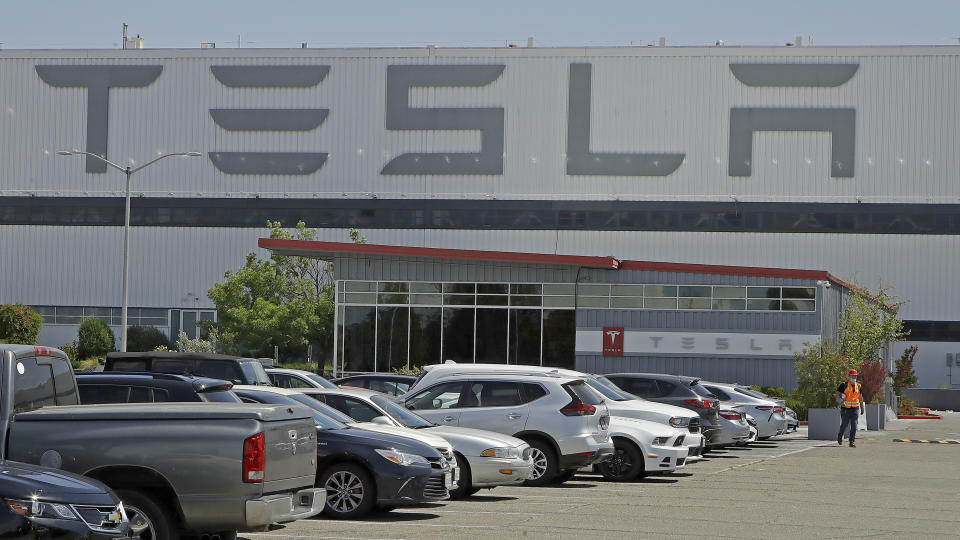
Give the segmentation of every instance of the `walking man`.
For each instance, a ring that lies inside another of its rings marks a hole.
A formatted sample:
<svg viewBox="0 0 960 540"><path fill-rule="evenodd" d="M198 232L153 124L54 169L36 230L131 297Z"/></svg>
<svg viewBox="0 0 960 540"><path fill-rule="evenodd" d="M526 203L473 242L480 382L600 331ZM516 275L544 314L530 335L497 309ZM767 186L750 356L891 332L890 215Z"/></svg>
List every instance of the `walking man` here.
<svg viewBox="0 0 960 540"><path fill-rule="evenodd" d="M861 393L861 386L857 381L858 371L855 369L850 369L848 377L848 381L840 385L837 389L836 396L841 405L841 424L837 439L838 445L842 445L844 431L849 424L850 428L849 439L849 447L856 447L855 440L858 421L859 416L865 407Z"/></svg>

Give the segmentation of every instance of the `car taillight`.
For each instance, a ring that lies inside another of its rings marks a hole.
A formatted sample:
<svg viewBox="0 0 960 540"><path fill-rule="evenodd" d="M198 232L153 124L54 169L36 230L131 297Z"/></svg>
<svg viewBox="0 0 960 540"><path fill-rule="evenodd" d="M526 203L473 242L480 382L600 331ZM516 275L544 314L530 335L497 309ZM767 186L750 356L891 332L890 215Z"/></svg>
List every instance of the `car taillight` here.
<svg viewBox="0 0 960 540"><path fill-rule="evenodd" d="M264 480L265 458L265 437L264 433L259 433L244 440L243 455L243 483L262 483Z"/></svg>
<svg viewBox="0 0 960 540"><path fill-rule="evenodd" d="M719 415L723 418L730 420L737 420L741 419L741 413L735 411L729 410L719 410Z"/></svg>
<svg viewBox="0 0 960 540"><path fill-rule="evenodd" d="M786 410L785 407L778 406L774 411L776 413L785 413Z"/></svg>
<svg viewBox="0 0 960 540"><path fill-rule="evenodd" d="M713 403L711 400L704 400L688 399L683 401L687 402L686 403L694 407L707 409L712 407Z"/></svg>
<svg viewBox="0 0 960 540"><path fill-rule="evenodd" d="M596 407L590 404L584 402L577 398L574 399L559 411L566 416L578 416L593 415L596 411Z"/></svg>

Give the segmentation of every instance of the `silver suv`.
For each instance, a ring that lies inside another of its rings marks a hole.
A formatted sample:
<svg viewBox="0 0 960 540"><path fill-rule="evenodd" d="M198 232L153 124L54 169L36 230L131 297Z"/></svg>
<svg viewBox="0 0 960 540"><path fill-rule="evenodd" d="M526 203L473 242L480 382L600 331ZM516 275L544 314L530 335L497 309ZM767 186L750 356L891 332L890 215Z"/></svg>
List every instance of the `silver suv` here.
<svg viewBox="0 0 960 540"><path fill-rule="evenodd" d="M488 430L514 436L527 442L531 446L534 468L525 485L540 485L567 481L579 468L606 460L613 454L614 448L609 436L609 413L602 397L589 387L581 378L543 373L497 373L458 369L456 365L435 365L405 394L398 399L409 409L440 425L455 425Z"/></svg>

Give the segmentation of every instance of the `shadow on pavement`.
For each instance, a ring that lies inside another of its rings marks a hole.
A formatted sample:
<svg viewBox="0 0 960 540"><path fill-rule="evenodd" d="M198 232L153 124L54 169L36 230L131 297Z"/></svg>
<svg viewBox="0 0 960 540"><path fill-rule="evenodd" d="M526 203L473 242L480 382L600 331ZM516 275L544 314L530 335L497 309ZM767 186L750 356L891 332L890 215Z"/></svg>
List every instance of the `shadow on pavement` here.
<svg viewBox="0 0 960 540"><path fill-rule="evenodd" d="M482 502L495 502L510 501L517 500L519 497L500 496L490 495L471 495L460 500L464 500Z"/></svg>
<svg viewBox="0 0 960 540"><path fill-rule="evenodd" d="M575 484L572 480L566 482L562 484L550 484L539 487L547 488L560 489L575 489L594 488L597 486L594 484L580 482Z"/></svg>

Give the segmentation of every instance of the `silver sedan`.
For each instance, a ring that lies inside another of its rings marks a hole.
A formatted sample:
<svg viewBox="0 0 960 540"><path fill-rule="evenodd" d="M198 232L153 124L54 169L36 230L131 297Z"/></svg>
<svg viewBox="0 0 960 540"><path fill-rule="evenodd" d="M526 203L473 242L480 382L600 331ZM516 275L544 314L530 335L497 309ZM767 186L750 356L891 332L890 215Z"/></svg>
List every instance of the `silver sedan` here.
<svg viewBox="0 0 960 540"><path fill-rule="evenodd" d="M449 491L452 499L471 495L483 488L490 488L501 485L519 485L528 478L534 466L529 445L525 441L506 435L489 431L451 426L438 426L397 404L386 395L379 392L366 390L326 389L303 389L302 392L331 406L360 421L380 423L416 429L422 429L446 440L452 445L461 474L457 488Z"/></svg>

